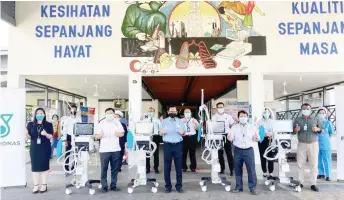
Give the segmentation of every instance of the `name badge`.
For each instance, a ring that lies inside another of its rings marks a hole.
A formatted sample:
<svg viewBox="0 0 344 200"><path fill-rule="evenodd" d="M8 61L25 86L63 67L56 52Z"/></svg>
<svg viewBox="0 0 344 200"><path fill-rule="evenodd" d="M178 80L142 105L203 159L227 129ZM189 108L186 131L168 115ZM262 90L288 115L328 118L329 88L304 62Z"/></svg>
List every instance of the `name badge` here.
<svg viewBox="0 0 344 200"><path fill-rule="evenodd" d="M305 124L304 127L304 131L307 131L307 124Z"/></svg>
<svg viewBox="0 0 344 200"><path fill-rule="evenodd" d="M41 144L41 138L37 138L37 144Z"/></svg>

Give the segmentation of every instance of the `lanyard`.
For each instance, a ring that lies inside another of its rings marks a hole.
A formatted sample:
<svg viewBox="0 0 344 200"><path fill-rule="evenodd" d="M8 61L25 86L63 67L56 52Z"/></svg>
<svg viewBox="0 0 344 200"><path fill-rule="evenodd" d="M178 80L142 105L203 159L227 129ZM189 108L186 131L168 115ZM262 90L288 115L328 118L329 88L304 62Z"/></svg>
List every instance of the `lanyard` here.
<svg viewBox="0 0 344 200"><path fill-rule="evenodd" d="M189 122L190 122L192 118L191 118L187 121L186 125L188 130L190 129Z"/></svg>
<svg viewBox="0 0 344 200"><path fill-rule="evenodd" d="M42 126L41 125L37 125L36 129L38 134L38 138L40 138L41 133L42 129Z"/></svg>

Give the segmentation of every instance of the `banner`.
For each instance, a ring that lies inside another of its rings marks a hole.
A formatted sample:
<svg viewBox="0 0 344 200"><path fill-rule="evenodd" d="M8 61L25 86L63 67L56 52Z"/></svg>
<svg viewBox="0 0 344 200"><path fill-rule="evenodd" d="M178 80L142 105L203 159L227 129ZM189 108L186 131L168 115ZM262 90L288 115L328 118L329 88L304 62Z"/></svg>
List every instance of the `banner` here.
<svg viewBox="0 0 344 200"><path fill-rule="evenodd" d="M81 119L83 123L88 123L89 119L88 115L89 117L89 109L86 107L80 107L81 115Z"/></svg>
<svg viewBox="0 0 344 200"><path fill-rule="evenodd" d="M25 89L16 89L0 88L0 188L3 187L22 186L26 185L26 163L25 140L25 126L26 118L25 114L26 102L26 93Z"/></svg>
<svg viewBox="0 0 344 200"><path fill-rule="evenodd" d="M336 118L336 131L337 139L336 137L337 143L337 180L344 181L344 170L340 170L340 169L344 169L344 100L343 102L344 96L344 86L335 86L335 98Z"/></svg>
<svg viewBox="0 0 344 200"><path fill-rule="evenodd" d="M232 102L230 103L225 105L225 112L231 116L232 116L232 118L236 121L238 121L238 119L237 115L240 110L244 110L245 111L250 115L251 111L250 113L250 105L248 103Z"/></svg>
<svg viewBox="0 0 344 200"><path fill-rule="evenodd" d="M95 108L88 108L89 110L89 115L88 118L89 116L88 121L90 123L94 123Z"/></svg>

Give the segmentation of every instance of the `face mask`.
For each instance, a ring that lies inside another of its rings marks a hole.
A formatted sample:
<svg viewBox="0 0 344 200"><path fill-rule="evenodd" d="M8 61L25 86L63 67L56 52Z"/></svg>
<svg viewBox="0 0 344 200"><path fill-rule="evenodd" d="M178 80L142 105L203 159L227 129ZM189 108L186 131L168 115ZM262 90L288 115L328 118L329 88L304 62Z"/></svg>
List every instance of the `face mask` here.
<svg viewBox="0 0 344 200"><path fill-rule="evenodd" d="M162 5L162 3L155 1L151 1L149 4L150 7L152 11L158 11Z"/></svg>
<svg viewBox="0 0 344 200"><path fill-rule="evenodd" d="M240 123L245 124L247 123L248 119L247 117L242 117L239 119Z"/></svg>
<svg viewBox="0 0 344 200"><path fill-rule="evenodd" d="M309 110L302 110L302 115L305 116L309 116L311 113L311 111Z"/></svg>
<svg viewBox="0 0 344 200"><path fill-rule="evenodd" d="M265 119L268 119L270 115L269 113L264 113L263 116Z"/></svg>
<svg viewBox="0 0 344 200"><path fill-rule="evenodd" d="M110 121L114 119L114 118L113 114L106 114L106 120Z"/></svg>
<svg viewBox="0 0 344 200"><path fill-rule="evenodd" d="M153 113L149 112L147 114L148 118L152 118L153 117Z"/></svg>
<svg viewBox="0 0 344 200"><path fill-rule="evenodd" d="M191 118L191 113L185 113L185 118Z"/></svg>
<svg viewBox="0 0 344 200"><path fill-rule="evenodd" d="M43 115L36 115L36 119L39 121L42 121L43 120L45 116Z"/></svg>
<svg viewBox="0 0 344 200"><path fill-rule="evenodd" d="M169 117L171 118L175 118L176 117L176 113L169 113Z"/></svg>
<svg viewBox="0 0 344 200"><path fill-rule="evenodd" d="M118 117L114 118L115 121L120 121L120 118L116 118Z"/></svg>
<svg viewBox="0 0 344 200"><path fill-rule="evenodd" d="M326 115L324 114L318 114L319 119L320 119L324 120Z"/></svg>
<svg viewBox="0 0 344 200"><path fill-rule="evenodd" d="M222 114L223 112L224 114L224 108L219 108L217 109L218 113Z"/></svg>

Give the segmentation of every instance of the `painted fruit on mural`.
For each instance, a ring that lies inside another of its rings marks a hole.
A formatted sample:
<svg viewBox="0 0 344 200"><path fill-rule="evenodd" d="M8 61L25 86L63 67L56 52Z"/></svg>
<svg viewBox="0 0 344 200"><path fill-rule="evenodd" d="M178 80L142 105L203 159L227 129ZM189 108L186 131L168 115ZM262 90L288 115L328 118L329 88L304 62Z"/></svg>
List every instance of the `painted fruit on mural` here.
<svg viewBox="0 0 344 200"><path fill-rule="evenodd" d="M149 66L147 70L139 69L130 65L130 69L134 72L156 72L173 68L182 69L186 69L197 66L207 69L222 67L217 65L217 60L223 60L231 62L234 69L240 69L242 65L240 58L247 55L266 55L266 38L256 30L254 28L254 19L257 15L262 16L266 15L260 9L255 1L213 1L209 2L205 1L200 2L198 1L133 1L128 3L128 7L124 16L121 29L124 37L122 40L122 56L142 59L140 68Z"/></svg>

